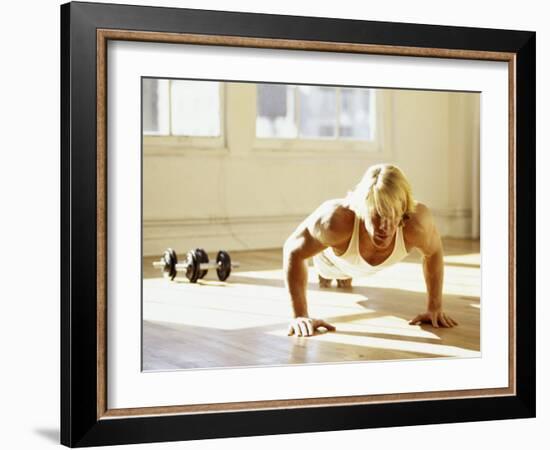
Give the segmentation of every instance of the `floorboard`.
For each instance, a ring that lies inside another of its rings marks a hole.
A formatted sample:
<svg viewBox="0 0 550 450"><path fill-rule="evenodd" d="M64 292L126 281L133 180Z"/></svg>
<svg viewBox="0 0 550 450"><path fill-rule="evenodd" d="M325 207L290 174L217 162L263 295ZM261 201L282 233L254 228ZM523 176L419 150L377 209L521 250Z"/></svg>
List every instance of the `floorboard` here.
<svg viewBox="0 0 550 450"><path fill-rule="evenodd" d="M355 280L352 289L319 288L314 268L309 269L308 300L310 315L324 319L336 326L336 332L321 332L310 338L287 337L287 328L291 313L289 298L284 287L280 249L234 252L231 258L241 264L226 282L219 282L213 270L197 284L191 284L184 278L171 282L164 280L151 263L156 258L143 258L143 369L149 371L206 368L372 361L419 358L480 357L480 266L479 241L445 240L445 265L444 308L461 325L451 329L435 329L428 325L412 326L407 322L417 314L425 310L426 296L419 254L414 253L398 264L366 279Z"/></svg>

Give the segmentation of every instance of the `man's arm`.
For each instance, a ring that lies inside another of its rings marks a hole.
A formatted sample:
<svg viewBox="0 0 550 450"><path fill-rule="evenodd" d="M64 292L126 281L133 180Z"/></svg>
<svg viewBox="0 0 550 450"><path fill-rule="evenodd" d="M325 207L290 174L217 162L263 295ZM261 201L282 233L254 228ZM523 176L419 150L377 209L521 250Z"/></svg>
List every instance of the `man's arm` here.
<svg viewBox="0 0 550 450"><path fill-rule="evenodd" d="M413 240L423 256L423 272L427 290L428 297L427 302L427 312L417 315L410 323L414 325L425 322L430 323L435 327L443 326L444 327L452 327L459 324L447 314L443 312L443 282L444 274L443 251L441 239L430 212L426 206L419 204L414 220Z"/></svg>
<svg viewBox="0 0 550 450"><path fill-rule="evenodd" d="M306 260L320 252L327 247L311 236L307 226L299 227L286 241L283 250L283 269L285 276L286 285L290 295L295 318L298 317L308 317L308 312L306 295L308 276Z"/></svg>
<svg viewBox="0 0 550 450"><path fill-rule="evenodd" d="M306 291L307 291L308 272L306 260L322 251L338 239L339 233L333 230L334 220L331 220L334 212L329 203L325 203L315 211L301 224L297 228L285 242L283 250L283 269L286 284L291 300L294 315L294 319L289 326L289 335L295 334L299 336L311 336L318 327L324 327L331 331L336 330L333 326L322 320L310 318L307 305Z"/></svg>

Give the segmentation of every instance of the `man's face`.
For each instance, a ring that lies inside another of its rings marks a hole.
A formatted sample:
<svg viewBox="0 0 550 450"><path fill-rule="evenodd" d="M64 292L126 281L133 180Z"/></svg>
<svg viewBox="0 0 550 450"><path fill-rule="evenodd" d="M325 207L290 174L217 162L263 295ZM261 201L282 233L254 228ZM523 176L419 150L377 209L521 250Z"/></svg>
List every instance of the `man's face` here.
<svg viewBox="0 0 550 450"><path fill-rule="evenodd" d="M382 217L376 212L372 212L365 222L365 226L375 247L383 249L388 247L391 243L395 234L400 221L400 219L396 217Z"/></svg>

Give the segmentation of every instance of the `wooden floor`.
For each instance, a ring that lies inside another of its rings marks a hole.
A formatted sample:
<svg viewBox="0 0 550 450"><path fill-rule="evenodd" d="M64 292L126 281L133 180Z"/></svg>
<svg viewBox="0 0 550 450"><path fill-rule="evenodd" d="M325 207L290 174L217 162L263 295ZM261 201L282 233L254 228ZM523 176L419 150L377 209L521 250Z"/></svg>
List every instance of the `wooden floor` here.
<svg viewBox="0 0 550 450"><path fill-rule="evenodd" d="M190 284L185 279L172 282L165 281L150 264L155 258L145 258L143 262L143 370L152 370L277 365L419 358L480 357L480 258L478 241L445 240L445 265L444 308L460 325L452 329L435 329L428 325L412 326L407 322L417 314L425 311L426 295L419 255L411 254L404 261L369 278L355 281L352 289L318 288L316 270L309 268L308 300L310 315L325 319L337 327L337 332L322 333L306 338L287 336L287 328L291 313L290 302L284 286L281 265L281 250L233 252L231 257L242 264L225 283L217 281L216 274L211 272L197 284Z"/></svg>

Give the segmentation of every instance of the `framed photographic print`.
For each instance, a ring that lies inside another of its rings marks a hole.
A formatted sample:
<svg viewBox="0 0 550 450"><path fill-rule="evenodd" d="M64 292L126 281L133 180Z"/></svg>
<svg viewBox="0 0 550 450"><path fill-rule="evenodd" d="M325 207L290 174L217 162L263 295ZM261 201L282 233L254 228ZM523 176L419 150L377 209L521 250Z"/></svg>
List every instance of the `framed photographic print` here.
<svg viewBox="0 0 550 450"><path fill-rule="evenodd" d="M61 6L61 142L62 258L61 337L61 442L70 447L535 417L535 230L535 32L72 2Z"/></svg>

